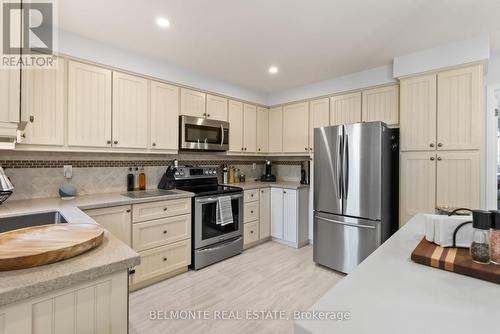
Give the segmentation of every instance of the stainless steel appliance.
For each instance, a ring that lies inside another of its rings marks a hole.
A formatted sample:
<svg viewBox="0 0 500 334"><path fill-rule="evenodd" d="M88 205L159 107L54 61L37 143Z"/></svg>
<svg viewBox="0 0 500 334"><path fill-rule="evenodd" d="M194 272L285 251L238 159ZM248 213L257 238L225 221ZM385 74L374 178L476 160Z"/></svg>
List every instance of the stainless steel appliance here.
<svg viewBox="0 0 500 334"><path fill-rule="evenodd" d="M390 129L382 122L369 122L318 128L314 129L314 200L313 257L315 262L345 273L350 272L388 238L398 227L398 147L399 133L397 129Z"/></svg>
<svg viewBox="0 0 500 334"><path fill-rule="evenodd" d="M265 182L276 182L276 176L272 174L272 165L271 161L267 160L266 159L265 166L265 174L261 176L260 181Z"/></svg>
<svg viewBox="0 0 500 334"><path fill-rule="evenodd" d="M179 167L175 173L176 188L194 193L195 195L192 200L192 267L196 270L227 258L241 253L243 249L243 192L241 188L221 185L218 184L218 174L216 168L200 167ZM217 210L218 202L221 195L230 197L233 222L223 226L217 223Z"/></svg>
<svg viewBox="0 0 500 334"><path fill-rule="evenodd" d="M182 115L184 116L180 116L179 128L179 149L184 150L213 151L227 151L229 148L229 123L227 122Z"/></svg>

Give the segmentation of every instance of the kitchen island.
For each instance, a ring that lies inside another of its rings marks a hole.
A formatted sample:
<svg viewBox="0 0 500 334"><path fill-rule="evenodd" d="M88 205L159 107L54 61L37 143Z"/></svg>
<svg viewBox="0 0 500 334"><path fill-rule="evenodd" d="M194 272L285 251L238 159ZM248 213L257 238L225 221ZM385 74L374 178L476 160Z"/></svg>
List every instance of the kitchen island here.
<svg viewBox="0 0 500 334"><path fill-rule="evenodd" d="M298 320L295 324L295 333L340 333L344 334L381 333L387 334L392 333L418 334L423 333L451 333L458 334L479 333L483 334L498 333L500 328L497 322L500 317L500 285L422 265L412 262L410 258L411 253L424 236L423 215L418 215L413 218L363 262L350 274L343 279L312 306L308 311L349 312L349 320Z"/></svg>

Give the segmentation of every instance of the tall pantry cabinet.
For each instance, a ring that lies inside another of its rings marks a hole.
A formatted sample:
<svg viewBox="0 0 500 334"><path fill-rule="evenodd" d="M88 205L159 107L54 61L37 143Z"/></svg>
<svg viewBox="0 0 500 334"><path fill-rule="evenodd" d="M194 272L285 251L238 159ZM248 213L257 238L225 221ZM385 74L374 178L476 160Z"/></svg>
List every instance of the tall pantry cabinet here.
<svg viewBox="0 0 500 334"><path fill-rule="evenodd" d="M400 225L405 224L415 213L434 213L436 206L463 207L474 209L480 208L480 153L482 133L482 124L483 68L481 64L427 75L401 79L400 86L401 91L400 102L400 140L401 144L400 181Z"/></svg>

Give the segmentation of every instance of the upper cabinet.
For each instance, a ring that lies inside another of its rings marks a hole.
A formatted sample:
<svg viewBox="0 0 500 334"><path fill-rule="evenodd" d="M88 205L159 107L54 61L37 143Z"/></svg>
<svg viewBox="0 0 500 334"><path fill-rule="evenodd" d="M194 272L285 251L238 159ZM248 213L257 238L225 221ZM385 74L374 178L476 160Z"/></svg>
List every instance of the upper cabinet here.
<svg viewBox="0 0 500 334"><path fill-rule="evenodd" d="M139 77L117 72L113 72L113 119L112 123L113 147L122 148L147 148L148 142L148 80Z"/></svg>
<svg viewBox="0 0 500 334"><path fill-rule="evenodd" d="M202 118L206 116L206 94L201 92L183 88L181 88L181 102L180 100L181 109L180 114L185 115L197 117L202 117Z"/></svg>
<svg viewBox="0 0 500 334"><path fill-rule="evenodd" d="M435 74L425 75L400 80L401 95L400 130L400 143L402 151L418 151L433 150L436 145L436 139L437 85L437 78Z"/></svg>
<svg viewBox="0 0 500 334"><path fill-rule="evenodd" d="M151 110L150 121L150 139L149 148L156 150L177 150L178 146L178 129L179 107L179 87L158 82L151 81L150 90L150 106Z"/></svg>
<svg viewBox="0 0 500 334"><path fill-rule="evenodd" d="M468 149L480 149L482 134L482 94L483 88L482 75L483 77L482 65L477 65L438 73L437 78L438 83L437 96L437 107L438 111L437 116L437 148L445 150Z"/></svg>
<svg viewBox="0 0 500 334"><path fill-rule="evenodd" d="M269 153L281 153L283 150L283 106L275 107L269 110Z"/></svg>
<svg viewBox="0 0 500 334"><path fill-rule="evenodd" d="M257 153L267 153L269 148L269 109L261 107L257 107Z"/></svg>
<svg viewBox="0 0 500 334"><path fill-rule="evenodd" d="M314 140L314 129L316 128L328 126L330 125L330 117L329 102L329 98L317 99L319 100L310 101L309 106L309 150L313 152Z"/></svg>
<svg viewBox="0 0 500 334"><path fill-rule="evenodd" d="M23 71L22 78L21 110L28 120L27 124L21 135L21 143L26 144L51 145L64 145L64 123L66 91L65 90L65 63L64 59L58 59L58 65L56 69L32 69Z"/></svg>
<svg viewBox="0 0 500 334"><path fill-rule="evenodd" d="M243 141L244 151L247 153L257 153L257 107L253 105L248 104L244 104L243 109L244 109L243 128L243 136L244 140Z"/></svg>
<svg viewBox="0 0 500 334"><path fill-rule="evenodd" d="M229 151L236 152L241 152L244 150L243 141L243 103L233 100L229 100L228 116L228 120L230 124L229 135Z"/></svg>
<svg viewBox="0 0 500 334"><path fill-rule="evenodd" d="M206 94L206 118L211 119L224 121L228 121L228 99L217 96Z"/></svg>
<svg viewBox="0 0 500 334"><path fill-rule="evenodd" d="M334 96L330 98L330 119L331 125L335 125L352 123L361 122L362 118L361 101L361 92L354 93Z"/></svg>
<svg viewBox="0 0 500 334"><path fill-rule="evenodd" d="M98 147L111 147L111 102L112 72L106 69L73 61L69 61L68 68L68 146L75 146Z"/></svg>
<svg viewBox="0 0 500 334"><path fill-rule="evenodd" d="M20 78L21 74L19 69L6 69L2 68L0 71L0 137L5 137L16 138L16 132L20 118Z"/></svg>
<svg viewBox="0 0 500 334"><path fill-rule="evenodd" d="M309 118L309 106L308 102L304 102L283 106L283 152L288 153L303 153L309 151L309 126L308 122Z"/></svg>
<svg viewBox="0 0 500 334"><path fill-rule="evenodd" d="M362 91L362 122L381 121L390 126L397 126L399 122L399 85L391 85L393 86L381 87Z"/></svg>

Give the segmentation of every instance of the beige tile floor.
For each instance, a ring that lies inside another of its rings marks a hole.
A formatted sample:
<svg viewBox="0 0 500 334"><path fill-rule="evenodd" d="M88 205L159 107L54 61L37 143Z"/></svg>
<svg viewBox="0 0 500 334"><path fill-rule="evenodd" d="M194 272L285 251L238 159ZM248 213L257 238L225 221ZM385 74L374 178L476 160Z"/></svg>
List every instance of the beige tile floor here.
<svg viewBox="0 0 500 334"><path fill-rule="evenodd" d="M247 250L242 254L198 271L190 271L133 293L130 297L130 334L200 333L293 333L293 320L246 320L246 311L283 311L285 315L291 318L293 311L304 311L342 278L342 274L317 265L312 260L312 246L307 246L300 249L295 249L270 241ZM183 311L206 311L209 320L150 320L150 311L163 311L170 317L170 311ZM228 316L241 316L243 320L215 320L214 317L222 311L229 311Z"/></svg>

